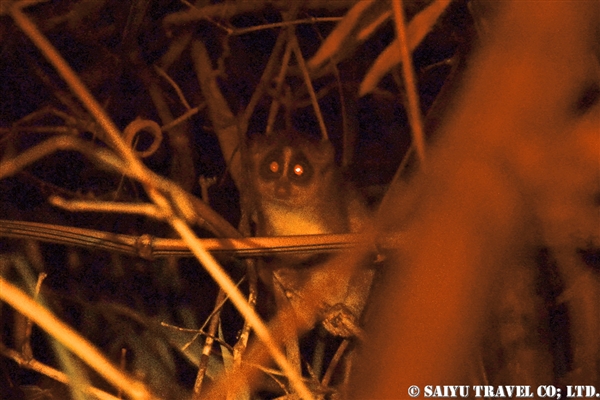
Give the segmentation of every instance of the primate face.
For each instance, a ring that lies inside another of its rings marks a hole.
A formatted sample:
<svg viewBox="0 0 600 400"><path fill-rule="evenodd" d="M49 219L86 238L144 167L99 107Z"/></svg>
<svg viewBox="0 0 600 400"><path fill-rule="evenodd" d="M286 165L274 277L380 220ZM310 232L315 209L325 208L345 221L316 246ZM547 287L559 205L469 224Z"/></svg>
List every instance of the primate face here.
<svg viewBox="0 0 600 400"><path fill-rule="evenodd" d="M295 132L280 132L267 137L255 138L250 146L251 167L250 176L251 190L254 194L257 217L257 230L260 235L275 236L333 233L344 233L348 225L345 209L345 199L341 196L342 184L337 166L335 165L333 148L329 142L315 141L306 138Z"/></svg>

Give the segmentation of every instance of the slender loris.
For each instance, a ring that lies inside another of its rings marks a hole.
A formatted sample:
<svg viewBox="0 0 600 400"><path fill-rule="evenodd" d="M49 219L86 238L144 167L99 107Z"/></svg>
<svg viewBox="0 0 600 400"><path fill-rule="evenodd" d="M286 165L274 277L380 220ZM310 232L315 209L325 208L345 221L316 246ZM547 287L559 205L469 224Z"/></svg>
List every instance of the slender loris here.
<svg viewBox="0 0 600 400"><path fill-rule="evenodd" d="M269 137L262 136L253 140L250 146L251 169L250 173L255 199L254 203L255 211L256 234L260 236L281 236L336 233L344 233L356 230L361 216L364 211L354 191L349 192L349 186L344 183L341 173L334 160L334 149L329 141L312 140L293 131L275 133Z"/></svg>
<svg viewBox="0 0 600 400"><path fill-rule="evenodd" d="M293 130L254 138L249 145L249 168L248 173L254 213L253 220L256 225L255 233L259 236L285 236L319 234L336 234L360 231L368 217L368 212L363 200L355 188L344 179L340 168L335 164L334 149L330 142L311 139ZM297 313L307 309L305 301L316 301L325 308L343 303L357 319L361 313L370 283L370 271L357 284L351 276L335 276L323 262L327 258L327 254L302 253L264 259L259 268L261 279L274 289L278 287L284 290ZM327 295L317 300L304 293L305 283L316 280L323 285L322 292ZM304 317L314 323L315 315L310 315Z"/></svg>

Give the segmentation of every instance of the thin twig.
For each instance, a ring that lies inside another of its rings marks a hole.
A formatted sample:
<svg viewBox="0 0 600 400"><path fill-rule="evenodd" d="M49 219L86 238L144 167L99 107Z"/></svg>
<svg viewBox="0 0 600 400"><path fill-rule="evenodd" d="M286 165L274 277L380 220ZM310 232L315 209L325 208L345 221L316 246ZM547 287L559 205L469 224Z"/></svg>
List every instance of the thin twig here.
<svg viewBox="0 0 600 400"><path fill-rule="evenodd" d="M281 103L280 98L283 85L285 81L285 77L289 68L289 64L292 50L292 46L290 41L286 39L286 47L281 62L281 67L275 81L276 85L274 92L273 100L270 106L265 133L269 135L272 133L275 122ZM288 39L288 35L287 32L282 32L281 35L282 38Z"/></svg>
<svg viewBox="0 0 600 400"><path fill-rule="evenodd" d="M169 221L171 225L188 245L192 251L219 285L229 296L232 302L244 317L252 326L257 335L265 345L276 362L287 376L291 384L300 396L304 399L308 400L313 398L311 393L302 380L302 377L297 374L277 345L267 327L262 320L258 317L256 313L226 273L211 255L203 248L198 239L187 225L180 218L173 218Z"/></svg>
<svg viewBox="0 0 600 400"><path fill-rule="evenodd" d="M26 320L26 328L24 338L24 342L22 348L22 353L24 357L29 359L33 359L33 353L31 345L31 338L33 326L33 321L27 317ZM34 300L37 300L41 287L43 280L47 277L47 273L40 273L35 287L34 294Z"/></svg>
<svg viewBox="0 0 600 400"><path fill-rule="evenodd" d="M339 22L343 17L312 17L310 18L302 19L290 21L286 21L275 23L266 24L245 28L237 28L232 30L230 34L232 36L238 36L258 31L277 28L283 27L287 27L291 25L297 25L308 24L313 25L317 23L330 22Z"/></svg>
<svg viewBox="0 0 600 400"><path fill-rule="evenodd" d="M350 343L350 340L346 339L342 341L342 342L338 348L328 367L322 379L321 384L323 387L327 387L333 375L338 364Z"/></svg>
<svg viewBox="0 0 600 400"><path fill-rule="evenodd" d="M199 363L199 366L194 385L193 390L192 400L201 400L201 392L203 380L208 368L209 359L211 354L213 345L220 319L221 310L226 298L225 293L221 288L218 293L213 312L209 319L208 335L206 336Z"/></svg>
<svg viewBox="0 0 600 400"><path fill-rule="evenodd" d="M81 153L90 159L109 169L119 172L135 180L136 176L113 152L97 147L93 147L87 142L72 136L55 136L25 151L13 158L0 162L0 179L12 175L38 160L59 150L73 150ZM172 198L176 203L180 212L192 221L196 220L197 223L219 236L228 237L241 237L241 234L224 219L206 204L183 190L174 183L165 178L147 171L150 177L143 180L152 180L154 185L161 190L170 194Z"/></svg>
<svg viewBox="0 0 600 400"><path fill-rule="evenodd" d="M308 90L316 117L318 121L321 134L323 141L328 141L329 139L326 126L319 105L305 60L303 56L296 36L294 32L290 32L289 34L295 56L303 76L304 82Z"/></svg>
<svg viewBox="0 0 600 400"><path fill-rule="evenodd" d="M134 236L96 230L31 222L20 221L0 220L0 237L6 237L32 239L44 242L76 246L89 249L105 250L145 258L154 258L178 256L192 256L191 252L181 239L159 238L146 234ZM280 237L216 238L199 239L205 249L219 255L235 255L242 258L270 256L284 254L337 252L354 247L362 241L362 236L358 234L324 234L320 235L304 235Z"/></svg>
<svg viewBox="0 0 600 400"><path fill-rule="evenodd" d="M21 354L16 351L6 347L0 342L0 353L16 362L21 368L25 368L37 372L58 382L68 385L70 384L70 378L64 373L49 366L34 359L26 359ZM100 400L119 400L119 399L106 392L94 387L86 386L82 390Z"/></svg>
<svg viewBox="0 0 600 400"><path fill-rule="evenodd" d="M408 103L408 115L413 134L413 140L417 154L423 169L425 166L425 145L424 132L416 83L415 75L413 69L411 52L409 48L402 0L392 0L394 18L398 37L399 49L401 56L403 75Z"/></svg>
<svg viewBox="0 0 600 400"><path fill-rule="evenodd" d="M24 32L55 68L72 90L79 98L84 105L108 135L119 154L125 159L132 169L139 173L144 169L142 165L122 139L118 129L106 114L100 105L92 95L74 71L55 48L28 17L23 13L22 9L30 5L30 1L16 1L10 9L10 13L17 26Z"/></svg>
<svg viewBox="0 0 600 400"><path fill-rule="evenodd" d="M48 199L49 203L57 207L59 207L69 211L78 212L98 212L124 214L145 215L157 219L161 219L165 216L159 215L159 210L155 205L147 203L130 203L114 202L91 200L67 200L59 196L50 196Z"/></svg>
<svg viewBox="0 0 600 400"><path fill-rule="evenodd" d="M187 120L197 113L202 110L206 107L206 103L203 103L198 106L190 109L184 113L180 116L174 119L170 122L162 126L161 128L163 131L167 131Z"/></svg>
<svg viewBox="0 0 600 400"><path fill-rule="evenodd" d="M164 78L174 89L182 104L188 111L192 108L186 99L181 89L177 83L160 67L158 65L154 65L154 68L158 75Z"/></svg>
<svg viewBox="0 0 600 400"><path fill-rule="evenodd" d="M246 262L246 268L249 285L248 305L253 309L256 305L258 294L257 284L258 278L256 265L256 261L249 258ZM251 329L251 325L245 320L238 340L233 349L234 364L239 365L242 361L242 357L247 347Z"/></svg>
<svg viewBox="0 0 600 400"><path fill-rule="evenodd" d="M264 94L269 88L270 82L272 78L273 72L279 60L279 55L283 46L286 42L286 36L285 32L280 32L277 39L258 84L250 99L246 108L243 113L239 123L239 124L244 135L247 128L248 122L253 114L257 104ZM280 81L278 78L276 93L279 93ZM283 62L283 68L285 68L285 61ZM283 59L287 53L287 49Z"/></svg>
<svg viewBox="0 0 600 400"><path fill-rule="evenodd" d="M130 396L135 399L153 399L154 397L144 385L123 373L107 359L90 343L71 328L57 318L49 311L40 305L19 289L0 276L0 299L7 303L19 312L29 318L68 349L115 386L121 388Z"/></svg>

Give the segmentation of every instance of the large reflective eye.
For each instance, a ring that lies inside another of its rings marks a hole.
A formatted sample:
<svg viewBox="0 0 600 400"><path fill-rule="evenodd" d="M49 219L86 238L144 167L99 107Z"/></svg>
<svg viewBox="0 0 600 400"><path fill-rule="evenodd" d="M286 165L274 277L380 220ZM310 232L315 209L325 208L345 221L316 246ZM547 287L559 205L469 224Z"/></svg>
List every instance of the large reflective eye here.
<svg viewBox="0 0 600 400"><path fill-rule="evenodd" d="M291 158L289 165L289 167L286 172L288 176L295 184L302 185L306 185L310 183L313 175L314 175L314 169L305 154L301 151L297 151Z"/></svg>
<svg viewBox="0 0 600 400"><path fill-rule="evenodd" d="M280 178L283 172L284 165L284 161L283 156L280 149L275 149L266 154L266 156L262 160L259 167L259 173L260 177L264 180L270 181L275 180Z"/></svg>
<svg viewBox="0 0 600 400"><path fill-rule="evenodd" d="M278 162L276 161L272 161L269 165L269 170L274 173L275 173L279 172L280 166Z"/></svg>
<svg viewBox="0 0 600 400"><path fill-rule="evenodd" d="M302 176L304 173L304 167L300 164L295 164L293 168L294 175L298 177Z"/></svg>

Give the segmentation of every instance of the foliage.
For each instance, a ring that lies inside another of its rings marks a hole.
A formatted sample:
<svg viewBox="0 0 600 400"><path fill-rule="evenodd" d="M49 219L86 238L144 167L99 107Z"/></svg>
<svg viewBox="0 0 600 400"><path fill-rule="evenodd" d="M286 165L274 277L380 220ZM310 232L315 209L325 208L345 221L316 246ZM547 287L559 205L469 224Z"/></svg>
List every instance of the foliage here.
<svg viewBox="0 0 600 400"><path fill-rule="evenodd" d="M381 199L381 188L390 182L411 143L410 125L418 124L418 114L428 112L459 54L466 53L474 34L466 2L418 1L405 3L406 28L395 18L389 1L312 0L302 1L151 2L147 0L70 0L62 1L7 1L0 4L0 216L3 220L36 222L132 236L182 237L205 267L213 263L193 237L236 237L248 234L244 196L245 180L240 153L247 137L289 126L330 140L336 148L339 162L373 204ZM258 312L264 316L263 289L252 276L252 261L225 257L206 272L195 259L175 257L138 257L107 250L91 239L77 247L63 244L62 234L50 234L39 226L20 238L1 240L0 290L21 301L0 305L2 386L10 389L10 398L115 397L122 391L132 398L201 398L220 373L252 360L246 353L250 322L261 339L267 334L250 316L252 307L240 311L241 293L234 290L234 281L245 296L258 296ZM302 341L303 361L298 368L314 396L332 396L345 382L340 360L350 342L316 329ZM262 368L270 378L256 378L262 392L251 394L243 378L232 384L227 397L245 398L294 392L299 389L266 362ZM419 87L408 85L395 52L397 29L405 29ZM66 327L46 316L39 305L27 303L21 288L99 350L97 357L89 347L77 348ZM420 98L420 103L402 102L411 92ZM103 363L119 366L110 377ZM212 349L211 355L202 355L202 346ZM226 298L221 288L234 299L235 307ZM62 345L79 358L59 349Z"/></svg>

